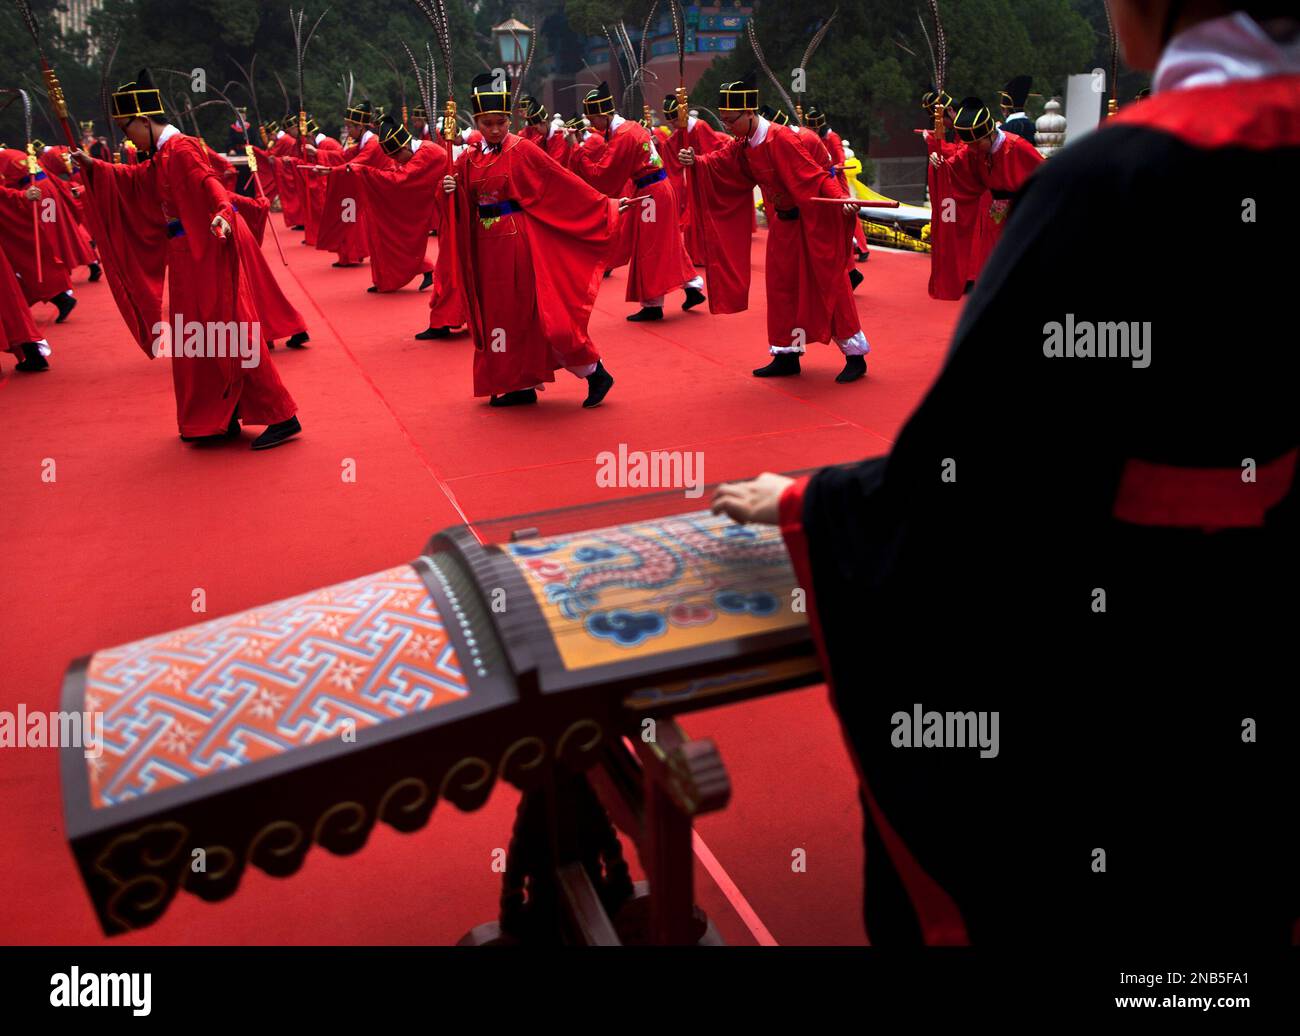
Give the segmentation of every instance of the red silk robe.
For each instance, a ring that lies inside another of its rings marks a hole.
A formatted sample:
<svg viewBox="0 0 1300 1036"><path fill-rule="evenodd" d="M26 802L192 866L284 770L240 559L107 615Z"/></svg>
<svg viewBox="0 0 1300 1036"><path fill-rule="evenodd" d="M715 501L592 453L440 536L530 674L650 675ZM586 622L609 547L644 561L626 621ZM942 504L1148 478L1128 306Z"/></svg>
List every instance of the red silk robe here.
<svg viewBox="0 0 1300 1036"><path fill-rule="evenodd" d="M1002 131L1002 143L997 150L983 154L971 148L971 166L991 196L980 213L980 231L973 260L976 270L981 268L1000 240L1004 223L1010 209L1010 196L1016 192L1044 160L1034 145L1017 134Z"/></svg>
<svg viewBox="0 0 1300 1036"><path fill-rule="evenodd" d="M202 142L179 133L162 142L154 159L135 166L94 162L87 199L104 231L98 239L116 302L138 344L151 358L160 333L164 273L169 290L168 318L205 324L234 321L249 325L259 320L246 271L240 262L239 235L252 236L232 210L229 195L211 166ZM297 406L281 382L267 349L264 334L259 334L257 364L245 368L241 356L172 356L172 367L179 431L187 437L224 433L237 405L242 420L252 424L276 424L294 415ZM236 240L217 240L208 229L212 218L220 214L231 226ZM167 222L179 219L184 232L168 237Z"/></svg>
<svg viewBox="0 0 1300 1036"><path fill-rule="evenodd" d="M944 161L939 167L929 163L927 176L932 216L930 225L931 269L928 288L931 298L954 300L962 298L967 282L975 280L982 265L983 250L979 245L981 201L985 196L985 188L973 165L968 145L937 141L932 131L926 131L927 154L940 154Z"/></svg>
<svg viewBox="0 0 1300 1036"><path fill-rule="evenodd" d="M709 242L702 230L702 222L692 214L693 203L688 181L689 175L678 159L679 150L692 147L697 155L708 154L718 149L729 139L727 135L716 131L701 119L688 120L689 128L673 130L661 148L661 156L679 199L679 208L684 237L688 252L694 265L704 266Z"/></svg>
<svg viewBox="0 0 1300 1036"><path fill-rule="evenodd" d="M290 228L305 224L305 219L303 208L304 204L298 178L294 172L298 149L296 139L286 133L276 139L269 150L275 172L277 191L280 199L285 226Z"/></svg>
<svg viewBox="0 0 1300 1036"><path fill-rule="evenodd" d="M434 270L426 255L429 238L428 229L433 222L433 209L445 203L441 180L451 167L446 151L438 143L428 142L422 144L404 165L393 162L386 169L354 162L343 167L344 171L330 174L345 181L345 187L354 191L366 216L364 225L374 285L380 293L398 291L417 275Z"/></svg>
<svg viewBox="0 0 1300 1036"><path fill-rule="evenodd" d="M351 181L346 177L331 175L326 179L326 192L319 223L315 247L319 250L336 252L340 263L358 263L364 260L369 254L364 206L356 195ZM317 151L318 164L329 166L342 166L350 163L387 168L390 164L379 145L378 137L371 132L364 144L344 151Z"/></svg>
<svg viewBox="0 0 1300 1036"><path fill-rule="evenodd" d="M846 272L849 261L849 218L840 206L810 200L816 197L847 198L838 181L810 157L793 129L769 123L765 140L752 148L747 140L734 139L710 155L698 156L688 173L696 209L711 243L706 264L710 313L734 313L748 309L753 186L760 186L768 219L766 258L767 324L770 345L784 346L849 338L861 329ZM796 219L780 219L780 212L798 210Z"/></svg>
<svg viewBox="0 0 1300 1036"><path fill-rule="evenodd" d="M842 167L847 161L842 141L839 135L832 130L828 130L823 139L832 163L838 167ZM855 219L853 227L855 247L863 252L868 251L867 242L861 219ZM851 193L848 186L847 173L841 168L836 171L835 175L838 181L847 193Z"/></svg>
<svg viewBox="0 0 1300 1036"><path fill-rule="evenodd" d="M48 300L70 289L69 269L60 256L57 235L53 224L39 219L39 203L26 199L24 189L0 186L0 244L21 284L22 291L28 305ZM37 277L35 253L39 243L41 258L41 278ZM33 212L37 212L38 222L33 224Z"/></svg>
<svg viewBox="0 0 1300 1036"><path fill-rule="evenodd" d="M605 140L594 134L573 155L572 171L611 199L621 197L632 180L631 197L639 199L623 215L623 242L630 259L625 300L636 301L664 296L669 290L679 289L695 275L681 235L679 206L673 186L648 130L632 120L624 120ZM638 186L636 181L649 179L660 176L657 181Z"/></svg>
<svg viewBox="0 0 1300 1036"><path fill-rule="evenodd" d="M23 294L22 289L6 256L4 250L0 248L0 333L3 337L3 347L23 359L21 346L26 343L36 343L43 337L34 322L29 305Z"/></svg>
<svg viewBox="0 0 1300 1036"><path fill-rule="evenodd" d="M71 190L68 183L58 178L58 171L66 172L66 165L58 153L51 156L47 154L41 158L49 158L49 167L43 166L37 174L35 183L43 196L37 204L41 220L52 233L52 242L55 254L69 273L77 266L84 266L97 261L89 238L80 224ZM0 168L5 186L25 190L28 178L25 152L7 148L0 153Z"/></svg>
<svg viewBox="0 0 1300 1036"><path fill-rule="evenodd" d="M619 224L618 204L548 158L537 146L509 133L497 154L484 154L476 147L467 148L456 162L457 246L470 327L475 341L474 390L476 396L506 393L553 381L556 368L596 363L600 358L586 330L600 282L606 255ZM500 215L481 214L480 206L516 202L521 210Z"/></svg>
<svg viewBox="0 0 1300 1036"><path fill-rule="evenodd" d="M324 138L316 144L318 149L316 160L294 157L296 164L294 173L302 205L303 224L305 229L304 244L315 247L317 243L320 222L329 185L329 178L311 173L311 167L316 164L328 165L334 164L333 157L336 153L341 154L343 150L338 141L333 138ZM321 155L327 153L327 157L322 160Z"/></svg>

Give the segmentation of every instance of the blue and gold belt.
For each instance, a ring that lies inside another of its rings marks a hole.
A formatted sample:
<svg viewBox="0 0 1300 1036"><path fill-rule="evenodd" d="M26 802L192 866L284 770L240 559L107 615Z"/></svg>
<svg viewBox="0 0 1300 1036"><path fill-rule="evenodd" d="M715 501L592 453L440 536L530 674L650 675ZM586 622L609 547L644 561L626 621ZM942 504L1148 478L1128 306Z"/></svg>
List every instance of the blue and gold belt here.
<svg viewBox="0 0 1300 1036"><path fill-rule="evenodd" d="M517 200L510 199L488 204L481 204L477 206L479 218L499 218L508 214L522 211L522 206Z"/></svg>
<svg viewBox="0 0 1300 1036"><path fill-rule="evenodd" d="M23 187L27 186L35 180L37 181L48 178L45 171L39 171L34 177L30 174L23 177L18 181L18 186Z"/></svg>
<svg viewBox="0 0 1300 1036"><path fill-rule="evenodd" d="M185 235L186 232L180 219L174 219L168 221L166 225L167 236L169 239Z"/></svg>
<svg viewBox="0 0 1300 1036"><path fill-rule="evenodd" d="M637 179L633 181L636 188L641 189L668 178L666 169L660 169Z"/></svg>

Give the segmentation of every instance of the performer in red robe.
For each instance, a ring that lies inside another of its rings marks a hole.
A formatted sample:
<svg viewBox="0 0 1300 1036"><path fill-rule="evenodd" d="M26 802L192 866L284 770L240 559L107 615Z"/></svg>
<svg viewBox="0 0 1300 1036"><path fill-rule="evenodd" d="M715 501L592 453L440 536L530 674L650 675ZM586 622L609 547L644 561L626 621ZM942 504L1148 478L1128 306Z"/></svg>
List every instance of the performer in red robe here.
<svg viewBox="0 0 1300 1036"><path fill-rule="evenodd" d="M799 375L800 357L808 342L837 342L847 362L835 380L844 384L864 377L869 344L863 335L847 276L850 241L848 221L856 216L856 208L813 200L817 198L847 199L846 193L828 169L811 159L793 130L769 122L758 115L758 92L752 80L722 84L718 110L734 139L712 154L700 156L685 148L678 155L687 168L695 205L711 241L707 264L711 313L732 313L747 310L750 275L750 228L753 186L760 186L769 220L766 256L767 326L771 363L752 372L759 377Z"/></svg>
<svg viewBox="0 0 1300 1036"><path fill-rule="evenodd" d="M774 474L720 488L714 506L740 520L780 524L807 602L831 694L862 782L865 823L865 919L871 944L1071 945L1093 952L1156 945L1213 952L1293 945L1300 908L1300 852L1290 804L1297 745L1297 698L1277 682L1293 666L1297 493L1297 350L1279 347L1279 310L1241 300L1287 298L1295 272L1276 259L1294 245L1292 220L1242 220L1244 197L1262 212L1287 212L1300 166L1300 19L1207 5L1170 17L1160 4L1111 0L1127 65L1155 69L1153 94L1051 158L1018 195L1000 244L965 307L943 370L887 455L794 482ZM1099 236L1100 226L1143 226L1145 248ZM963 716L1001 734L961 742ZM1232 816L1231 833L1207 835L1210 816ZM1199 265L1207 239L1222 248L1223 261ZM1203 205L1207 183L1230 204ZM1243 678L1243 644L1257 679Z"/></svg>
<svg viewBox="0 0 1300 1036"><path fill-rule="evenodd" d="M0 185L0 243L20 283L23 294L29 306L48 301L58 309L57 323L62 323L77 305L72 291L68 267L60 256L59 242L54 225L40 218L42 197L39 181L12 187ZM22 153L7 150L1 155L14 156ZM36 260L37 248L40 249L40 269ZM0 157L8 167L10 158Z"/></svg>
<svg viewBox="0 0 1300 1036"><path fill-rule="evenodd" d="M523 124L519 136L532 142L561 164L565 164L569 147L568 137L564 131L564 123L558 116L552 117L545 107L535 98L530 95L522 95L517 102L516 113Z"/></svg>
<svg viewBox="0 0 1300 1036"><path fill-rule="evenodd" d="M270 147L269 153L276 171L277 185L284 222L287 228L294 230L305 230L305 201L301 190L300 179L295 173L295 168L298 163L299 143L298 116L286 113L279 132Z"/></svg>
<svg viewBox="0 0 1300 1036"><path fill-rule="evenodd" d="M148 356L170 351L180 433L184 441L237 436L240 420L269 426L251 445L256 450L278 445L301 431L293 399L281 383L260 331L251 291L232 234L249 233L235 218L228 193L214 172L204 144L169 125L156 90L143 70L136 81L111 94L113 118L150 160L137 165L111 165L76 152L88 180L88 201L104 234L99 243L114 296L133 336ZM163 276L169 286L168 323L161 321ZM183 341L168 334L173 325L180 327Z"/></svg>
<svg viewBox="0 0 1300 1036"><path fill-rule="evenodd" d="M673 186L649 131L638 122L627 120L617 113L608 85L603 82L584 97L584 112L594 131L573 153L571 170L611 199L628 195L628 182L637 202L623 218L621 253L628 255L629 265L626 301L640 301L642 309L626 318L633 322L663 319L664 295L679 287L687 294L681 308L686 311L705 301L702 278L695 274L682 238L679 207ZM622 265L615 259L608 266Z"/></svg>
<svg viewBox="0 0 1300 1036"><path fill-rule="evenodd" d="M315 247L319 250L336 252L337 258L334 267L352 267L364 262L369 254L364 209L349 191L348 183L342 176L327 180ZM388 168L390 164L384 155L372 127L372 112L369 100L347 110L345 121L346 131L350 139L357 141L356 146L341 151L321 150L311 143L306 146L307 155L325 168L351 163Z"/></svg>
<svg viewBox="0 0 1300 1036"><path fill-rule="evenodd" d="M1024 137L998 128L989 109L973 96L962 100L954 118L954 131L958 139L968 146L964 154L954 159L962 172L979 178L991 196L986 219L982 219L974 262L976 269L981 268L999 240L1014 197L1031 175L1044 161L1043 156Z"/></svg>
<svg viewBox="0 0 1300 1036"><path fill-rule="evenodd" d="M80 224L70 186L42 165L33 176L28 170L28 157L22 151L7 149L0 152L0 169L5 187L24 188L34 183L41 195L38 207L40 220L52 234L52 242L55 254L69 274L78 266L89 266L92 281L99 279L99 267L90 239ZM52 168L67 170L61 157L53 155L48 159Z"/></svg>
<svg viewBox="0 0 1300 1036"><path fill-rule="evenodd" d="M295 176L301 201L301 212L304 217L304 244L315 248L321 217L325 203L329 180L317 174L315 167L319 159L308 159L304 144L301 159L295 155ZM341 153L343 149L340 142L320 131L314 119L309 116L308 125L308 142L318 149L318 153L328 152L332 160L335 153Z"/></svg>
<svg viewBox="0 0 1300 1036"><path fill-rule="evenodd" d="M815 105L810 105L805 111L805 127L813 130L823 142L828 152L835 176L847 194L850 194L845 166L847 159L842 139L839 134L828 127L826 114ZM866 261L870 255L861 219L854 218L852 231L854 240L855 255L856 261Z"/></svg>
<svg viewBox="0 0 1300 1036"><path fill-rule="evenodd" d="M930 229L931 263L928 291L932 298L951 300L960 299L978 275L975 258L982 253L977 241L980 223L980 204L986 193L983 183L965 155L967 144L937 139L932 128L922 131L928 154L927 178L931 213ZM945 92L939 96L945 110L945 125L950 126L954 113L951 97ZM923 95L921 108L933 117L936 94L933 89Z"/></svg>
<svg viewBox="0 0 1300 1036"><path fill-rule="evenodd" d="M261 248L270 214L268 200L263 197L247 197L233 193L236 182L234 166L224 156L205 145L208 159L214 170L222 179L232 209L237 216L234 237L239 254L239 262L251 293L263 335L270 349L275 349L275 340L283 338L288 348L301 349L309 340L305 320L284 294ZM259 164L258 175L260 180L261 169Z"/></svg>
<svg viewBox="0 0 1300 1036"><path fill-rule="evenodd" d="M474 395L489 395L493 407L535 403L537 386L554 380L554 371L562 367L589 383L584 407L598 406L614 384L586 330L604 262L628 199L611 200L547 157L536 145L509 132L510 98L492 73L481 73L473 80L473 110L482 141L458 156L455 175L444 178L444 190L457 193L457 257L463 279L469 323L475 342Z"/></svg>
<svg viewBox="0 0 1300 1036"><path fill-rule="evenodd" d="M51 351L48 342L41 334L33 320L30 307L4 251L0 247L0 331L5 349L18 357L17 370L25 372L36 372L50 369L47 357ZM39 192L33 192L34 196L29 201L39 197Z"/></svg>
<svg viewBox="0 0 1300 1036"><path fill-rule="evenodd" d="M344 193L354 192L359 206L365 213L364 226L373 282L369 292L387 293L397 291L418 275L422 275L419 291L433 284L433 265L426 256L432 212L441 192L437 189L450 166L445 149L433 143L413 140L410 133L390 116L383 117L377 134L380 148L391 163L388 169L355 161L333 168L333 178L342 180Z"/></svg>
<svg viewBox="0 0 1300 1036"><path fill-rule="evenodd" d="M675 95L670 94L665 97L663 111L666 126L659 128L664 131L660 153L678 198L683 235L687 250L694 266L704 266L708 243L700 222L692 216L691 193L684 169L678 158L679 151L688 147L697 155L708 154L726 143L727 136L717 132L703 120L688 114L685 130L676 126L678 102Z"/></svg>

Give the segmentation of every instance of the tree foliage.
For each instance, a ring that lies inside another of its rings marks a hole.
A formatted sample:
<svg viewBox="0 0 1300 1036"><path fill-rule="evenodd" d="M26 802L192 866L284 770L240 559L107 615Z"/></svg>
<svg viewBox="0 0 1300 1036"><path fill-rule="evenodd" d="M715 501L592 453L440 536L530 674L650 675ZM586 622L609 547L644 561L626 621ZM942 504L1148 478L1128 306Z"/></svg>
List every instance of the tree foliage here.
<svg viewBox="0 0 1300 1036"><path fill-rule="evenodd" d="M202 68L214 84L239 83L227 92L251 108L235 61L246 65L257 54L256 88L263 118L280 117L284 104L271 71L278 71L289 89L292 109L298 105L287 0L107 0L92 18L92 36L101 44L117 31L121 43L110 86L134 77L140 67ZM1063 91L1066 75L1109 65L1102 0L940 0L950 46L949 91L959 98L972 93L992 103L1005 79L1022 72L1034 76L1036 92L1049 96ZM808 98L826 108L835 127L861 146L892 119L917 122L916 102L932 77L917 17L919 0L839 0L840 14L808 69ZM408 105L417 103L418 92L400 41L406 41L418 55L429 40L441 65L432 30L411 0L350 0L332 3L307 57L306 102L327 130L337 132L345 99L341 81L350 70L356 77L356 96L395 109L400 103L398 78L371 45L385 51L403 74ZM531 88L538 88L548 56L559 71L580 69L586 38L623 19L634 34L645 21L651 0L447 0L455 46L456 98L464 107L471 77L499 63L490 29L512 15L540 30ZM760 40L773 69L788 80L811 35L834 8L837 0L757 0L754 6ZM99 99L99 60L87 61L87 36L60 37L53 15L56 0L32 0L44 30L47 52L61 77L75 118L104 122ZM0 34L12 44L0 51L0 86L39 84L37 58L12 4L0 3ZM721 56L692 93L694 101L711 106L718 82L757 70L751 51L743 36L734 52ZM229 112L213 106L198 113L201 127L214 143L224 139ZM15 107L0 115L0 138L18 139L22 118ZM188 84L159 75L157 79L173 104L181 105ZM1128 98L1146 82L1143 75L1121 76L1121 97ZM304 0L311 20L326 6L327 0ZM52 137L52 131L37 113L37 136ZM759 87L770 102L776 93L764 80ZM445 99L445 70L439 68L439 94ZM190 94L193 103L212 98Z"/></svg>

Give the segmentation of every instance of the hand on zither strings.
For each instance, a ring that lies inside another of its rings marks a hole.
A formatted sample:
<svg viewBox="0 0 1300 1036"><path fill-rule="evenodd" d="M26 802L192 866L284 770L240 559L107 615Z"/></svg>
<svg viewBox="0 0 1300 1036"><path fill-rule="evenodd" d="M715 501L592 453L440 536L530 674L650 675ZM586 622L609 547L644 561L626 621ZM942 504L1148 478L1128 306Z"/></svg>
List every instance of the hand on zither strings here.
<svg viewBox="0 0 1300 1036"><path fill-rule="evenodd" d="M779 518L779 505L782 494L795 480L779 474L767 472L750 481L720 484L716 489L711 504L713 514L725 514L740 523L778 524Z"/></svg>
<svg viewBox="0 0 1300 1036"><path fill-rule="evenodd" d="M454 177L450 175L445 175L442 181L444 192L449 194L454 192L456 188L456 182Z"/></svg>

